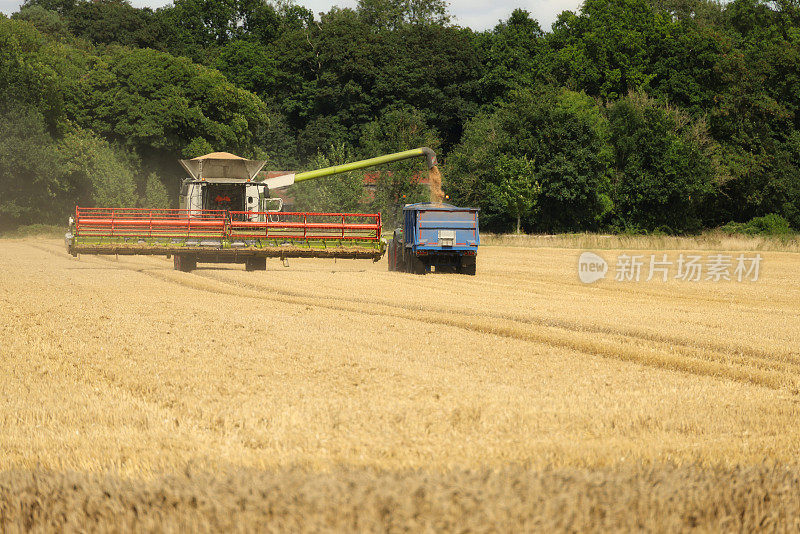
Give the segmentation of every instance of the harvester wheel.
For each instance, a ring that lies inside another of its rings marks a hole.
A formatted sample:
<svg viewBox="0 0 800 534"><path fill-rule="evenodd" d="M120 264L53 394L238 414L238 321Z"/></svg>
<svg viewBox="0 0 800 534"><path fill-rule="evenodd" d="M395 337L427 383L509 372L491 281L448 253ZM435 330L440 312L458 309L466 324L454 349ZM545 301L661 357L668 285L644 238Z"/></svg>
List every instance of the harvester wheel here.
<svg viewBox="0 0 800 534"><path fill-rule="evenodd" d="M197 258L194 256L185 255L181 254L175 254L173 257L174 269L179 271L186 272L190 272L197 268Z"/></svg>
<svg viewBox="0 0 800 534"><path fill-rule="evenodd" d="M256 257L254 258L248 258L245 263L245 270L248 271L258 271L256 270L265 271L266 269L266 257Z"/></svg>

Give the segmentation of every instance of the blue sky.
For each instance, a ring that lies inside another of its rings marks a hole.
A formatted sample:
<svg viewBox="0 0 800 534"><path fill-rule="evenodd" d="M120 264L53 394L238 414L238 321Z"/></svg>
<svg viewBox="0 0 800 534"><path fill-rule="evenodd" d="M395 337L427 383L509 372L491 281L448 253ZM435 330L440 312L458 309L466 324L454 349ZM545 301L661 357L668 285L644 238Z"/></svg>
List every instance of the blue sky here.
<svg viewBox="0 0 800 534"><path fill-rule="evenodd" d="M489 2L485 0L450 0L450 10L459 25L468 26L476 30L481 30L493 27L500 19L507 19L509 15L515 8L520 7L529 11L540 23L544 30L548 30L558 13L565 10L577 10L582 1L576 0L496 0ZM334 5L341 7L353 7L357 4L357 0L298 0L298 3L307 7L315 12L326 12ZM22 0L0 0L0 11L8 14L17 10ZM157 7L170 3L171 0L131 0L132 5L139 7L147 6Z"/></svg>

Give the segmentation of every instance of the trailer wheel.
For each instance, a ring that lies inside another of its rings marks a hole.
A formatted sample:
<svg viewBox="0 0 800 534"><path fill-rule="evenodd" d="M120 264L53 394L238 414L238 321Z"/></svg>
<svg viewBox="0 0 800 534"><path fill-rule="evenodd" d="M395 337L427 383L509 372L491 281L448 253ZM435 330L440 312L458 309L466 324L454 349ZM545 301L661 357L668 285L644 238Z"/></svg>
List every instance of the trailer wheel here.
<svg viewBox="0 0 800 534"><path fill-rule="evenodd" d="M404 272L407 270L404 255L404 245L402 237L402 231L399 227L393 231L392 242L389 248L390 255L389 256L389 270L394 271Z"/></svg>
<svg viewBox="0 0 800 534"><path fill-rule="evenodd" d="M396 242L394 238L388 248L388 254L387 252L388 260L388 270L393 271L397 270L396 267Z"/></svg>
<svg viewBox="0 0 800 534"><path fill-rule="evenodd" d="M266 271L266 257L255 257L246 259L245 264L245 271Z"/></svg>
<svg viewBox="0 0 800 534"><path fill-rule="evenodd" d="M427 273L427 265L423 260L416 256L412 254L409 259L410 259L410 267L409 272L414 274L423 275Z"/></svg>
<svg viewBox="0 0 800 534"><path fill-rule="evenodd" d="M173 257L174 269L183 272L190 272L197 268L197 260L196 256L187 255L183 254L175 254Z"/></svg>
<svg viewBox="0 0 800 534"><path fill-rule="evenodd" d="M476 256L462 256L460 262L458 270L459 273L474 276L476 273Z"/></svg>
<svg viewBox="0 0 800 534"><path fill-rule="evenodd" d="M409 272L408 263L407 252L402 242L398 242L396 252L396 260L395 269L400 272Z"/></svg>
<svg viewBox="0 0 800 534"><path fill-rule="evenodd" d="M399 241L396 241L394 247L394 266L393 270L399 272L408 272L408 268L407 263L405 256L405 251L403 243Z"/></svg>

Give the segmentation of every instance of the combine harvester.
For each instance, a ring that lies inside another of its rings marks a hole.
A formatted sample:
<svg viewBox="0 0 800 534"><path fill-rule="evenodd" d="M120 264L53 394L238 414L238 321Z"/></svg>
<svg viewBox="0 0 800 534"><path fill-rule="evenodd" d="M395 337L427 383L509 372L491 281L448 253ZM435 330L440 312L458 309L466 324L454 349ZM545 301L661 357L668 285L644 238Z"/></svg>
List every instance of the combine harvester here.
<svg viewBox="0 0 800 534"><path fill-rule="evenodd" d="M319 178L416 157L424 157L431 175L438 177L436 155L429 147L405 151L341 165L294 174L287 174L260 181L255 179L266 161L249 160L226 153L214 153L180 162L190 175L181 185L179 209L94 208L77 207L65 239L68 252L74 256L81 254L116 255L162 255L174 257L174 269L187 272L196 268L198 263L244 263L246 270L266 270L266 258L316 257L327 258L363 258L378 261L385 251L385 242L381 237L381 214L355 213L314 213L282 212L282 200L270 197L270 188L280 188L305 180Z"/></svg>

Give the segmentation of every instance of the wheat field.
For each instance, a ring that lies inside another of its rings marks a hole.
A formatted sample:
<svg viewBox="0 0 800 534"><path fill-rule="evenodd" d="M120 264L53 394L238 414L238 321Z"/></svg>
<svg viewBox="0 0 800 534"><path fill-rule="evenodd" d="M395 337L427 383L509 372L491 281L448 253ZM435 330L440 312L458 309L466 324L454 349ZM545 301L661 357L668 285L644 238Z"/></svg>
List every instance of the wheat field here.
<svg viewBox="0 0 800 534"><path fill-rule="evenodd" d="M432 273L424 277L387 271L385 261L292 259L288 268L273 260L265 272L247 272L235 265L206 265L191 273L176 272L165 257L69 257L57 239L0 239L0 528L14 530L315 530L426 531L755 529L796 530L800 525L800 257L791 245L786 252L738 242L739 250L759 250L763 260L758 281L615 281L612 276L588 286L577 277L578 248L534 245L481 247L476 277ZM598 250L611 264L622 249ZM648 246L642 238L626 245Z"/></svg>

